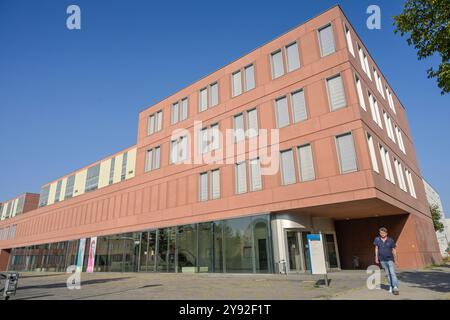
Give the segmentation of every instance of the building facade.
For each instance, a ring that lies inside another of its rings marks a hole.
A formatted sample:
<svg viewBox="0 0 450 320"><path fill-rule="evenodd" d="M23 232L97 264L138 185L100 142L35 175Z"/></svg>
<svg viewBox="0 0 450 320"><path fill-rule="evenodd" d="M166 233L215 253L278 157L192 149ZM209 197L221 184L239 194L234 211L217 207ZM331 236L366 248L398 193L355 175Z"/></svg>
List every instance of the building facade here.
<svg viewBox="0 0 450 320"><path fill-rule="evenodd" d="M435 205L439 210L441 215L440 220L444 227L444 231L436 231L436 235L442 257L449 257L450 237L450 232L449 227L446 221L446 217L444 209L438 192L424 179L423 181L428 203L430 207Z"/></svg>
<svg viewBox="0 0 450 320"><path fill-rule="evenodd" d="M83 270L109 271L220 272L306 272L309 268L306 237L308 233L322 233L328 269L361 268L374 263L373 240L380 226L386 226L397 241L400 267L418 267L438 262L441 258L433 227L420 172L404 108L339 6L335 6L139 113L137 144L128 149L126 159L113 156L45 185L41 191L40 208L23 215L0 222L0 228L16 225L16 235L0 241L1 254L8 263L0 266L12 270L62 270L73 264L84 265Z"/></svg>

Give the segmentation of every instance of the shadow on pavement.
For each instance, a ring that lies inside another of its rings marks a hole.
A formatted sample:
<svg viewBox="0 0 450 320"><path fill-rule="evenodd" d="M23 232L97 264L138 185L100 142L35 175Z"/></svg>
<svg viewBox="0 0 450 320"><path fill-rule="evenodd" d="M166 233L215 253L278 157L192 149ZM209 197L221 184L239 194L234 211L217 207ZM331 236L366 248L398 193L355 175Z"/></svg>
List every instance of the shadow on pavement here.
<svg viewBox="0 0 450 320"><path fill-rule="evenodd" d="M437 271L431 270L429 271L422 271L418 272L414 271L402 272L399 273L399 277L400 281L406 282L412 284L416 287L432 290L437 292L446 293L450 292L450 277L448 273L441 271Z"/></svg>
<svg viewBox="0 0 450 320"><path fill-rule="evenodd" d="M36 275L20 275L21 280L22 279L35 278L48 277L57 276L65 274L66 273L56 273L52 274Z"/></svg>
<svg viewBox="0 0 450 320"><path fill-rule="evenodd" d="M67 285L65 281L61 283L55 283L39 285L23 286L19 286L18 290L35 289L46 289L59 288L63 288L67 287ZM122 277L120 278L99 279L97 279L81 281L81 285L83 286L88 285L105 283L109 282L120 281L122 280L132 278L130 277Z"/></svg>
<svg viewBox="0 0 450 320"><path fill-rule="evenodd" d="M26 297L14 299L12 300L28 300L41 298L46 297L51 297L55 295L52 294L44 294L46 295L42 295L32 296Z"/></svg>

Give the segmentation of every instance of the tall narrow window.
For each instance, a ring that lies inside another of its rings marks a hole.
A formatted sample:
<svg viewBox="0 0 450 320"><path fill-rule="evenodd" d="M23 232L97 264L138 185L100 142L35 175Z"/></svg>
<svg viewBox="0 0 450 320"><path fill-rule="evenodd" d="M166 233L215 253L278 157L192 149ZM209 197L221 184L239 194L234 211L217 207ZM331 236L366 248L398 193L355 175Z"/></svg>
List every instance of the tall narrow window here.
<svg viewBox="0 0 450 320"><path fill-rule="evenodd" d="M172 104L171 113L171 124L176 124L179 120L179 102Z"/></svg>
<svg viewBox="0 0 450 320"><path fill-rule="evenodd" d="M215 125L211 125L210 132L210 149L213 150L219 149L220 145L220 139L219 124L213 124Z"/></svg>
<svg viewBox="0 0 450 320"><path fill-rule="evenodd" d="M363 51L364 59L365 67L367 72L366 72L370 80L372 80L371 73L370 74L370 69L367 56Z"/></svg>
<svg viewBox="0 0 450 320"><path fill-rule="evenodd" d="M411 172L407 169L405 169L405 172L411 196L415 198L417 198L417 197L416 193L412 176Z"/></svg>
<svg viewBox="0 0 450 320"><path fill-rule="evenodd" d="M388 89L386 85L386 92L388 100L389 105L392 110L393 110L394 114L396 114L396 111L394 103L391 92Z"/></svg>
<svg viewBox="0 0 450 320"><path fill-rule="evenodd" d="M206 127L202 129L201 129L198 136L198 153L201 154L208 152L208 128Z"/></svg>
<svg viewBox="0 0 450 320"><path fill-rule="evenodd" d="M272 77L274 79L279 77L283 75L284 73L284 68L283 64L282 51L280 50L277 51L271 54Z"/></svg>
<svg viewBox="0 0 450 320"><path fill-rule="evenodd" d="M332 25L330 24L326 26L319 29L319 40L320 44L321 54L322 57L326 56L335 52L335 45L333 32Z"/></svg>
<svg viewBox="0 0 450 320"><path fill-rule="evenodd" d="M394 164L397 177L397 179L399 182L399 186L403 191L407 192L406 185L404 178L402 167L400 163L397 159L394 159Z"/></svg>
<svg viewBox="0 0 450 320"><path fill-rule="evenodd" d="M375 149L372 136L371 135L367 133L367 139L369 150L370 157L371 159L372 167L375 172L379 173L379 169L375 151Z"/></svg>
<svg viewBox="0 0 450 320"><path fill-rule="evenodd" d="M341 76L339 75L338 75L331 78L327 79L327 83L329 98L330 106L330 110L333 111L337 110L346 106L346 101L344 89Z"/></svg>
<svg viewBox="0 0 450 320"><path fill-rule="evenodd" d="M232 83L233 97L240 95L242 92L242 82L241 71L237 71L232 74Z"/></svg>
<svg viewBox="0 0 450 320"><path fill-rule="evenodd" d="M235 142L237 142L241 141L245 139L245 132L244 121L244 117L243 113L241 113L239 114L234 116L234 130Z"/></svg>
<svg viewBox="0 0 450 320"><path fill-rule="evenodd" d="M341 173L353 172L357 170L357 166L356 155L354 144L353 137L351 133L347 133L336 137L336 142L338 153L340 168Z"/></svg>
<svg viewBox="0 0 450 320"><path fill-rule="evenodd" d="M298 91L291 94L292 107L293 111L293 115L294 123L300 122L306 120L307 118L307 112L304 93L304 89Z"/></svg>
<svg viewBox="0 0 450 320"><path fill-rule="evenodd" d="M115 162L115 158L114 156L111 160L109 176L109 184L110 186L113 182L114 174ZM67 186L66 189L67 191Z"/></svg>
<svg viewBox="0 0 450 320"><path fill-rule="evenodd" d="M188 140L187 136L183 136L171 141L170 150L170 163L174 164L185 161L187 159L188 155Z"/></svg>
<svg viewBox="0 0 450 320"><path fill-rule="evenodd" d="M183 100L182 98L181 105L180 120L186 120L188 116L188 98L184 98Z"/></svg>
<svg viewBox="0 0 450 320"><path fill-rule="evenodd" d="M50 185L44 186L46 187L41 188L39 200L39 207L46 206L48 202L49 193L50 187Z"/></svg>
<svg viewBox="0 0 450 320"><path fill-rule="evenodd" d="M287 68L288 72L294 71L300 67L300 63L299 56L298 46L296 42L295 42L287 46L286 47L287 64Z"/></svg>
<svg viewBox="0 0 450 320"><path fill-rule="evenodd" d="M70 198L72 198L74 189L75 175L72 175L67 178L66 187L64 198L66 200Z"/></svg>
<svg viewBox="0 0 450 320"><path fill-rule="evenodd" d="M57 183L55 195L55 199L54 201L55 203L60 201L61 194L62 180L59 180Z"/></svg>
<svg viewBox="0 0 450 320"><path fill-rule="evenodd" d="M200 201L204 201L208 200L208 173L206 172L202 173L201 172L199 179L199 199Z"/></svg>
<svg viewBox="0 0 450 320"><path fill-rule="evenodd" d="M281 176L282 180L282 184L285 185L296 183L295 168L293 156L293 152L290 148L289 150L281 151L280 154Z"/></svg>
<svg viewBox="0 0 450 320"><path fill-rule="evenodd" d="M248 110L247 113L247 127L248 137L250 138L258 135L258 119L257 110L255 107L254 109Z"/></svg>
<svg viewBox="0 0 450 320"><path fill-rule="evenodd" d="M277 99L275 102L276 118L277 124L277 128L281 128L286 126L290 124L289 115L288 104L286 96L281 98Z"/></svg>
<svg viewBox="0 0 450 320"><path fill-rule="evenodd" d="M345 33L346 37L347 45L349 51L354 57L355 55L352 40L350 31L346 24L344 24Z"/></svg>
<svg viewBox="0 0 450 320"><path fill-rule="evenodd" d="M210 107L216 106L219 102L219 93L218 84L217 82L210 85L210 95L211 99L210 103Z"/></svg>
<svg viewBox="0 0 450 320"><path fill-rule="evenodd" d="M237 163L235 167L236 177L236 193L238 194L247 192L247 187L246 168L246 162L244 161L240 163Z"/></svg>
<svg viewBox="0 0 450 320"><path fill-rule="evenodd" d="M159 168L160 164L160 147L156 147L148 150L147 149L145 167L145 171L148 172Z"/></svg>
<svg viewBox="0 0 450 320"><path fill-rule="evenodd" d="M396 126L395 125L395 130L397 137L398 143L399 141L399 146L401 150L405 155L406 153L406 151L402 136L402 133L400 129Z"/></svg>
<svg viewBox="0 0 450 320"><path fill-rule="evenodd" d="M98 188L99 175L100 169L100 164L96 164L96 165L89 168L88 167L87 173L85 187L85 192L87 192L95 190Z"/></svg>
<svg viewBox="0 0 450 320"><path fill-rule="evenodd" d="M255 88L254 66L253 64L251 65L249 65L244 68L245 84L244 90L247 91L251 90L251 89Z"/></svg>
<svg viewBox="0 0 450 320"><path fill-rule="evenodd" d="M206 110L208 106L208 93L207 88L204 88L200 90L199 97L199 111L201 112Z"/></svg>
<svg viewBox="0 0 450 320"><path fill-rule="evenodd" d="M359 44L357 44L358 49L358 53L361 65L362 70L367 74L368 70L367 72L364 60L364 56L363 51Z"/></svg>
<svg viewBox="0 0 450 320"><path fill-rule="evenodd" d="M211 199L216 199L220 198L220 170L218 169L216 169L211 171Z"/></svg>
<svg viewBox="0 0 450 320"><path fill-rule="evenodd" d="M154 133L155 131L155 115L152 115L148 117L147 134L150 135Z"/></svg>
<svg viewBox="0 0 450 320"><path fill-rule="evenodd" d="M128 152L125 152L123 155L122 165L121 172L121 181L125 180L126 176L126 170L128 158Z"/></svg>
<svg viewBox="0 0 450 320"><path fill-rule="evenodd" d="M158 111L156 114L156 130L157 132L161 131L162 127L162 111Z"/></svg>
<svg viewBox="0 0 450 320"><path fill-rule="evenodd" d="M249 161L250 181L250 191L254 191L261 190L262 188L262 182L261 173L260 162L259 158L255 158L257 159L252 159Z"/></svg>
<svg viewBox="0 0 450 320"><path fill-rule="evenodd" d="M368 110L366 108L365 101L362 89L361 82L358 76L355 75L355 79L356 83L358 97L361 108L363 108L364 110Z"/></svg>
<svg viewBox="0 0 450 320"><path fill-rule="evenodd" d="M383 168L385 175L386 179L394 184L395 184L395 179L393 173L392 166L389 154L387 150L382 146L380 144L380 155L382 159Z"/></svg>
<svg viewBox="0 0 450 320"><path fill-rule="evenodd" d="M300 178L302 182L307 181L314 180L315 178L315 174L313 158L311 144L306 144L308 145L299 146L298 149L298 154L300 173Z"/></svg>

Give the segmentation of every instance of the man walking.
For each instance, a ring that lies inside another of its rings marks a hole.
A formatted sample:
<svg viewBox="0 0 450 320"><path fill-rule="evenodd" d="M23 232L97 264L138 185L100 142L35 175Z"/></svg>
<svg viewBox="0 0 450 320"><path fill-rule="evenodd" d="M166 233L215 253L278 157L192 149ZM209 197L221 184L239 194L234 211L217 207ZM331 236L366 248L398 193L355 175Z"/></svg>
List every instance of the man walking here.
<svg viewBox="0 0 450 320"><path fill-rule="evenodd" d="M388 237L387 228L383 227L379 229L379 236L375 238L374 242L375 250L375 261L377 264L381 263L381 265L385 271L388 277L390 287L389 292L398 295L399 293L397 276L395 270L395 262L397 261L396 246L395 242L392 238Z"/></svg>

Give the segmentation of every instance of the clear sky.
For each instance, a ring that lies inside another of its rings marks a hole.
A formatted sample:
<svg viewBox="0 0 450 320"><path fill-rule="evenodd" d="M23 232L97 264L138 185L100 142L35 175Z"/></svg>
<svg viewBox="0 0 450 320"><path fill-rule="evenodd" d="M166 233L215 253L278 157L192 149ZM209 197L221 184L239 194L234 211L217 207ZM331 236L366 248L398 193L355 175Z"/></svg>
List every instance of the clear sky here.
<svg viewBox="0 0 450 320"><path fill-rule="evenodd" d="M136 143L138 112L259 46L334 5L337 1L234 1L158 1L42 0L38 1L0 0L0 169L0 200L6 200L26 191L38 192L41 185ZM426 78L426 70L434 61L417 61L415 49L407 46L405 39L393 33L392 16L401 12L403 1L382 1L346 0L339 3L376 61L386 78L405 106L423 176L437 189L441 196L447 216L450 216L450 126L450 95L442 96L434 81ZM72 3L81 7L81 30L71 31L66 28L66 9ZM381 7L381 30L369 30L366 26L366 9L372 3Z"/></svg>

